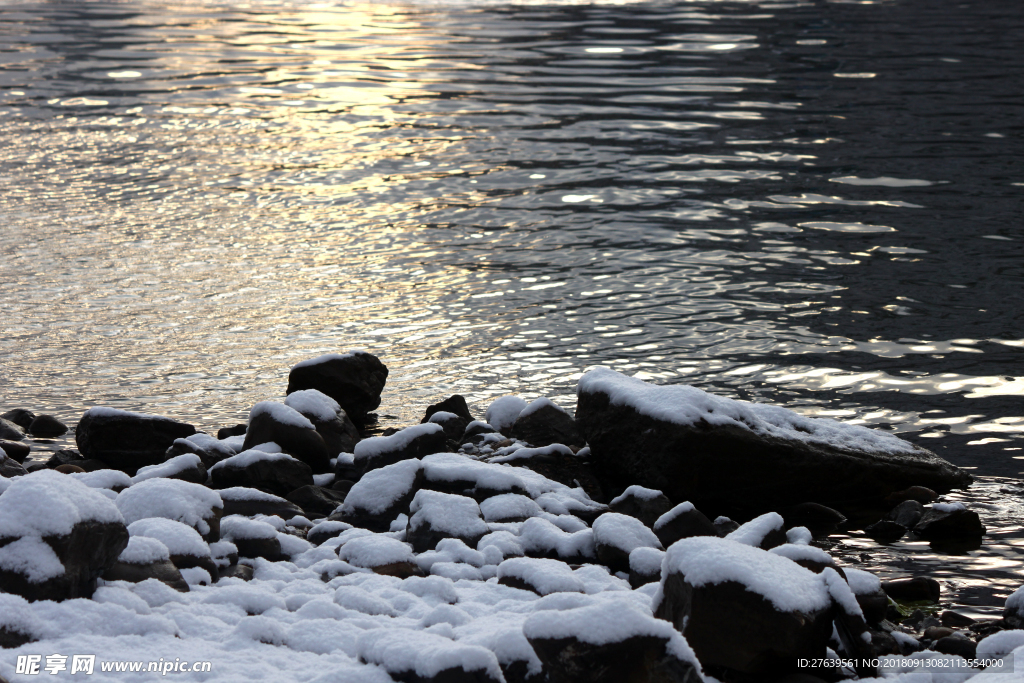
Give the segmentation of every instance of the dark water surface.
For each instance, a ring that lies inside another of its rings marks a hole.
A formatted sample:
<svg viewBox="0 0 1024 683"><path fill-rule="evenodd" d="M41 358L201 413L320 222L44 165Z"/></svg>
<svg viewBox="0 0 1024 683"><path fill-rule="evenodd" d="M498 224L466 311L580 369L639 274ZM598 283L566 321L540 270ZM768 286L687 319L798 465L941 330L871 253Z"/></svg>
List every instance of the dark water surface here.
<svg viewBox="0 0 1024 683"><path fill-rule="evenodd" d="M381 411L384 425L416 422L426 404L458 391L480 412L498 394L547 395L570 408L579 372L598 363L662 383L689 383L726 395L783 404L804 413L890 428L980 475L1018 478L1024 468L1024 235L1020 195L1024 186L1024 15L1017 0L741 3L712 1L566 5L138 2L6 2L0 9L0 391L3 406L54 412L70 421L95 404L171 415L209 429L243 420L253 402L282 396L289 367L298 360L341 349L365 348L379 354L392 370Z"/></svg>

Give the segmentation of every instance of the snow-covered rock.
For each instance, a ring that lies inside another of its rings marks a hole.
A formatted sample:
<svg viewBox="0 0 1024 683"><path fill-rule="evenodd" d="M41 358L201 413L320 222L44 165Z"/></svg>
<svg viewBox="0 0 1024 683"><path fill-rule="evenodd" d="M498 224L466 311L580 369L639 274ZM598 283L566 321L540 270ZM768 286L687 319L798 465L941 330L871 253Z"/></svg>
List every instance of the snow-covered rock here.
<svg viewBox="0 0 1024 683"><path fill-rule="evenodd" d="M86 459L99 459L112 468L135 474L140 467L162 463L167 449L179 438L186 438L196 433L194 426L163 417L102 407L96 407L87 410L77 425L75 436L79 450Z"/></svg>
<svg viewBox="0 0 1024 683"><path fill-rule="evenodd" d="M357 527L378 531L390 531L390 523L400 514L408 514L410 504L423 482L422 464L419 460L409 459L368 472L349 490L341 510L340 520Z"/></svg>
<svg viewBox="0 0 1024 683"><path fill-rule="evenodd" d="M832 629L832 598L822 577L784 557L732 540L708 537L692 537L677 542L668 549L663 564L661 582L652 602L655 616L668 620L681 631L705 667L720 667L754 676L779 673L794 668L798 658L823 658Z"/></svg>
<svg viewBox="0 0 1024 683"><path fill-rule="evenodd" d="M494 400L488 408L485 414L484 421L506 436L511 434L511 428L520 414L527 406L527 402L518 396L508 395Z"/></svg>
<svg viewBox="0 0 1024 683"><path fill-rule="evenodd" d="M970 475L926 450L885 432L820 418L808 418L783 408L716 397L691 386L655 386L602 367L587 371L578 382L576 421L592 450L596 474L611 492L633 483L662 491L675 503L690 501L699 509L755 514L801 503L812 497L819 502L841 510L852 500L883 501L888 494L911 485L925 485L941 492L970 485Z"/></svg>
<svg viewBox="0 0 1024 683"><path fill-rule="evenodd" d="M177 479L198 484L205 484L207 480L207 469L199 455L194 453L187 453L170 458L162 463L139 468L135 476L131 478L132 484L155 478L168 478Z"/></svg>
<svg viewBox="0 0 1024 683"><path fill-rule="evenodd" d="M546 398L539 398L528 405L520 412L511 428L512 436L534 446L540 447L556 444L583 446L584 442L572 417L563 409Z"/></svg>
<svg viewBox="0 0 1024 683"><path fill-rule="evenodd" d="M220 530L219 521L223 511L223 502L217 492L200 485L175 479L154 478L142 481L120 492L117 497L116 504L127 524L147 518L159 517L177 521L193 528L207 541L218 541Z"/></svg>
<svg viewBox="0 0 1024 683"><path fill-rule="evenodd" d="M135 521L128 526L128 531L131 537L144 537L156 539L168 549L170 561L180 570L195 567L200 567L209 572L214 580L218 577L218 569L212 558L210 549L206 541L191 527L180 522L168 519L155 517Z"/></svg>
<svg viewBox="0 0 1024 683"><path fill-rule="evenodd" d="M597 559L613 571L630 572L629 558L631 553L637 548L648 547L662 549L662 545L655 534L637 518L619 513L609 512L598 517L592 525Z"/></svg>
<svg viewBox="0 0 1024 683"><path fill-rule="evenodd" d="M250 487L238 486L218 490L224 505L224 516L232 515L253 516L257 515L276 516L286 520L305 513L300 507L284 498Z"/></svg>
<svg viewBox="0 0 1024 683"><path fill-rule="evenodd" d="M330 459L334 454L330 453L326 443L311 421L299 411L285 404L269 401L264 401L256 404L250 411L248 427L242 449L252 449L264 443L271 442L278 444L282 450L308 465L314 473L323 473L331 470Z"/></svg>
<svg viewBox="0 0 1024 683"><path fill-rule="evenodd" d="M313 473L310 465L285 453L270 453L262 450L250 449L216 463L209 472L212 485L216 488L246 487L262 490L282 497L303 486L314 484Z"/></svg>
<svg viewBox="0 0 1024 683"><path fill-rule="evenodd" d="M609 503L610 509L614 512L631 516L637 518L647 527L652 527L659 518L670 511L674 506L662 492L637 485L628 486L619 496L612 499Z"/></svg>
<svg viewBox="0 0 1024 683"><path fill-rule="evenodd" d="M473 547L490 530L482 518L480 508L476 501L469 497L422 489L415 494L409 509L410 515L406 537L416 551L421 552L433 549L442 539L449 538L458 539Z"/></svg>
<svg viewBox="0 0 1024 683"><path fill-rule="evenodd" d="M361 438L358 429L346 413L335 400L315 389L307 389L290 393L285 400L285 405L291 407L309 419L326 444L329 455L333 457L343 452L351 452Z"/></svg>
<svg viewBox="0 0 1024 683"><path fill-rule="evenodd" d="M96 579L113 565L128 543L128 533L119 509L103 494L63 474L48 469L13 479L0 496L0 591L19 595L29 600L60 600L91 596L96 587Z"/></svg>
<svg viewBox="0 0 1024 683"><path fill-rule="evenodd" d="M418 459L430 454L442 452L447 449L447 437L442 426L434 423L425 423L405 428L389 436L374 437L362 440L356 445L353 453L355 466L364 472L383 467L408 459Z"/></svg>
<svg viewBox="0 0 1024 683"><path fill-rule="evenodd" d="M684 501L663 514L653 524L652 529L659 539L664 547L668 547L680 539L696 536L717 536L717 530L711 521L688 501Z"/></svg>
<svg viewBox="0 0 1024 683"><path fill-rule="evenodd" d="M335 400L351 419L357 423L365 422L365 416L380 405L380 397L388 375L388 369L377 357L364 351L357 350L341 354L328 354L298 363L290 370L287 391L287 395L302 390L315 389Z"/></svg>
<svg viewBox="0 0 1024 683"><path fill-rule="evenodd" d="M784 528L784 519L779 513L770 512L759 516L747 522L726 536L727 539L766 550L782 544L788 540Z"/></svg>
<svg viewBox="0 0 1024 683"><path fill-rule="evenodd" d="M105 581L125 581L131 583L138 583L150 579L156 579L179 591L186 592L190 589L178 568L171 562L168 548L157 539L144 536L134 536L129 539L128 545L115 562L102 576Z"/></svg>

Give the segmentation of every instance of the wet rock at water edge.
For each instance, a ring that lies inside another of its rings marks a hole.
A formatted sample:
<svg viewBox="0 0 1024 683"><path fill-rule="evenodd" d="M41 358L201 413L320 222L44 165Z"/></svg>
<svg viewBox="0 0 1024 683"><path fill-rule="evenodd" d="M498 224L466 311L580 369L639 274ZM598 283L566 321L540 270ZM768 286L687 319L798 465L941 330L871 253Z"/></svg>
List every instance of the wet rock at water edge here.
<svg viewBox="0 0 1024 683"><path fill-rule="evenodd" d="M84 414L76 429L76 438L78 449L86 459L100 459L113 468L133 474L141 467L163 462L167 449L179 438L185 438L197 433L193 426L167 418L106 408L92 408Z"/></svg>
<svg viewBox="0 0 1024 683"><path fill-rule="evenodd" d="M269 453L253 450L248 450L217 463L209 471L212 486L217 489L239 487L258 489L282 497L301 487L314 484L313 473L309 465L284 453Z"/></svg>
<svg viewBox="0 0 1024 683"><path fill-rule="evenodd" d="M914 528L920 520L924 513L924 507L920 502L913 500L906 500L897 505L886 515L884 519L897 523L908 529Z"/></svg>
<svg viewBox="0 0 1024 683"><path fill-rule="evenodd" d="M34 413L26 409L12 409L0 415L0 420L4 420L14 424L22 430L27 431L32 421L36 417Z"/></svg>
<svg viewBox="0 0 1024 683"><path fill-rule="evenodd" d="M8 456L0 449L0 476L10 478L22 476L28 473L26 469L16 460Z"/></svg>
<svg viewBox="0 0 1024 683"><path fill-rule="evenodd" d="M986 530L977 513L968 509L961 503L946 504L936 503L927 509L913 529L914 533L925 540L942 542L942 541L979 538L985 534Z"/></svg>
<svg viewBox="0 0 1024 683"><path fill-rule="evenodd" d="M300 412L287 405L270 401L256 403L250 412L249 425L242 448L246 451L265 443L275 443L286 453L307 464L315 474L328 472L331 468L330 463L331 456L324 440L311 421Z"/></svg>
<svg viewBox="0 0 1024 683"><path fill-rule="evenodd" d="M48 414L42 414L35 417L29 425L27 432L34 437L52 438L61 436L68 432L68 427L56 417Z"/></svg>
<svg viewBox="0 0 1024 683"><path fill-rule="evenodd" d="M63 449L55 452L45 463L48 468L54 469L62 465L78 465L85 460L79 451L74 449Z"/></svg>
<svg viewBox="0 0 1024 683"><path fill-rule="evenodd" d="M436 404L432 404L427 407L424 418L421 421L421 423L429 422L431 417L436 413L441 412L446 412L451 413L463 419L467 425L474 420L474 419L463 396L456 394Z"/></svg>
<svg viewBox="0 0 1024 683"><path fill-rule="evenodd" d="M437 424L441 426L448 441L449 450L457 450L463 438L466 428L469 424L464 418L452 413L444 411L439 411L432 414L427 422L433 424Z"/></svg>
<svg viewBox="0 0 1024 683"><path fill-rule="evenodd" d="M306 389L315 389L334 399L353 421L358 424L365 423L368 414L380 405L380 397L388 375L388 369L376 356L362 351L355 351L343 354L329 354L298 363L290 370L287 394Z"/></svg>
<svg viewBox="0 0 1024 683"><path fill-rule="evenodd" d="M941 595L941 585L934 579L923 577L913 577L913 578L884 581L880 585L887 595L895 600L908 601L908 602L923 601L938 603Z"/></svg>
<svg viewBox="0 0 1024 683"><path fill-rule="evenodd" d="M19 441L23 440L25 435L20 427L16 424L6 419L0 418L0 439L11 441Z"/></svg>
<svg viewBox="0 0 1024 683"><path fill-rule="evenodd" d="M581 447L586 443L581 436L574 419L563 409L546 398L540 398L527 405L518 416L511 428L511 435L535 447L547 446L553 444Z"/></svg>
<svg viewBox="0 0 1024 683"><path fill-rule="evenodd" d="M32 450L30 445L15 441L9 441L0 439L0 450L4 451L8 456L20 463L23 463Z"/></svg>
<svg viewBox="0 0 1024 683"><path fill-rule="evenodd" d="M842 524L847 521L846 517L836 510L814 502L805 502L780 511L784 519L786 529L803 526L808 529L812 534L814 538L822 538L835 533Z"/></svg>
<svg viewBox="0 0 1024 683"><path fill-rule="evenodd" d="M912 500L922 504L927 504L937 499L938 495L935 490L922 486L911 486L905 489L891 493L886 498L885 502L891 505L895 505L904 501Z"/></svg>
<svg viewBox="0 0 1024 683"><path fill-rule="evenodd" d="M838 510L881 502L892 492L923 483L941 491L967 487L972 482L970 475L922 448L887 433L824 419L807 418L780 407L745 403L717 397L688 386L657 386L599 367L584 374L579 383L576 422L590 446L595 470L607 490L620 491L632 483L662 491L675 503L689 501L702 510L748 517L760 512L782 509L807 500L808 493L813 491L816 502Z"/></svg>
<svg viewBox="0 0 1024 683"><path fill-rule="evenodd" d="M241 436L245 434L247 430L248 425L239 423L231 427L223 427L218 429L217 434L217 439L221 440L229 438L233 436Z"/></svg>
<svg viewBox="0 0 1024 683"><path fill-rule="evenodd" d="M908 528L896 522L888 520L881 520L864 528L865 534L878 542L883 544L892 543L900 539L907 533Z"/></svg>

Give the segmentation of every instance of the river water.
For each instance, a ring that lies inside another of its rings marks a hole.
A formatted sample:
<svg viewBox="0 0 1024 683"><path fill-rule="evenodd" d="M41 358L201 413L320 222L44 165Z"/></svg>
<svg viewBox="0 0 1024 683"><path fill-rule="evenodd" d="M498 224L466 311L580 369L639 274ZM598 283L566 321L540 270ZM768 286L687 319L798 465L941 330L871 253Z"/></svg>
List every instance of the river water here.
<svg viewBox="0 0 1024 683"><path fill-rule="evenodd" d="M981 475L992 492L1024 471L1024 232L1021 225L1024 145L1024 16L1016 0L835 2L629 2L608 4L137 2L6 2L0 10L0 390L3 406L52 412L72 422L90 405L105 405L168 415L210 430L243 420L253 402L282 396L291 364L322 353L361 347L378 354L392 371L380 410L382 427L418 421L425 404L461 392L479 414L498 395L548 396L572 409L576 379L587 366L601 364L660 383L690 383L724 395L781 404L804 413L890 429Z"/></svg>

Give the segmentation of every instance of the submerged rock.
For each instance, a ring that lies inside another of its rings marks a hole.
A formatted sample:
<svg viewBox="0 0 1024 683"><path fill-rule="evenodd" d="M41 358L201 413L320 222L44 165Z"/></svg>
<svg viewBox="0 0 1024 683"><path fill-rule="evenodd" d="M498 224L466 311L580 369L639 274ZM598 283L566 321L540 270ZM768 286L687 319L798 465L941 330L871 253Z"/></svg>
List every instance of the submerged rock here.
<svg viewBox="0 0 1024 683"><path fill-rule="evenodd" d="M815 502L843 511L881 503L889 494L912 485L925 485L943 492L970 485L971 476L928 451L885 432L839 423L831 420L807 418L780 407L753 404L716 397L690 386L655 386L600 367L586 373L578 384L577 422L592 451L595 470L607 490L620 491L632 483L662 491L675 503L690 501L699 508L742 516L789 507L813 496Z"/></svg>
<svg viewBox="0 0 1024 683"><path fill-rule="evenodd" d="M47 438L58 437L68 432L68 427L56 417L46 414L42 414L35 417L28 426L27 432L33 436Z"/></svg>
<svg viewBox="0 0 1024 683"><path fill-rule="evenodd" d="M376 356L362 351L355 351L343 354L329 354L298 363L290 370L287 394L306 389L315 389L335 400L351 419L359 423L364 422L368 413L380 406L380 397L388 376L388 369Z"/></svg>
<svg viewBox="0 0 1024 683"><path fill-rule="evenodd" d="M0 419L15 424L23 430L27 431L33 419L35 419L35 414L31 411L19 408L8 411L0 415Z"/></svg>
<svg viewBox="0 0 1024 683"><path fill-rule="evenodd" d="M133 474L141 467L164 462L166 450L179 438L186 438L196 433L194 426L167 418L106 408L92 408L84 414L76 429L76 439L79 450L86 459L99 459L112 468Z"/></svg>

